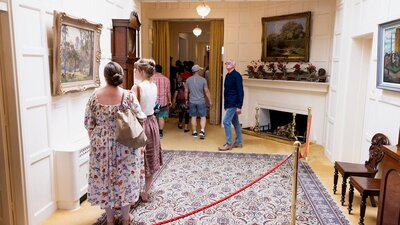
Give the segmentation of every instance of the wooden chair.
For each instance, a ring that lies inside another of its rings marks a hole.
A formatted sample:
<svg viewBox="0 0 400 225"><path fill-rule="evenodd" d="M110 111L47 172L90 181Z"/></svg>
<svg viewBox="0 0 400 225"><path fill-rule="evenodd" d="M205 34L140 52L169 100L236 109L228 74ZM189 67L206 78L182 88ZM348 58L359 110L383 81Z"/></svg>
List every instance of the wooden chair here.
<svg viewBox="0 0 400 225"><path fill-rule="evenodd" d="M374 196L379 196L380 192L380 187L381 179L378 179L366 177L357 177L351 176L349 182L350 186L349 191L349 201L348 210L349 214L351 213L352 209L352 205L354 194L354 188L359 192L361 196L360 211L360 216L359 225L364 225L364 219L366 208L366 200L368 196L370 197L371 201L373 207L376 207L376 202L375 204Z"/></svg>
<svg viewBox="0 0 400 225"><path fill-rule="evenodd" d="M343 179L342 184L341 200L341 204L344 205L347 185L347 178L351 176L369 177L374 178L378 170L377 165L382 161L384 154L380 147L380 146L389 144L389 140L384 134L378 133L373 136L371 141L371 145L369 149L369 159L363 164L350 163L346 162L341 162L335 161L334 168L335 169L334 174L334 181L333 190L334 194L336 194L338 178L338 172L342 175Z"/></svg>

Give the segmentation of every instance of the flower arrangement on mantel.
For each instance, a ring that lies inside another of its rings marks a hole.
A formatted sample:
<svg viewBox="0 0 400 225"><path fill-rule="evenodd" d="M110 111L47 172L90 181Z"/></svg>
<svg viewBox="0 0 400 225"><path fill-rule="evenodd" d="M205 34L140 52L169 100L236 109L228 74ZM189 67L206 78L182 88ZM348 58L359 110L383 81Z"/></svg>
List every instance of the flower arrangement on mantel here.
<svg viewBox="0 0 400 225"><path fill-rule="evenodd" d="M276 62L263 62L260 60L252 60L247 67L246 71L249 78L263 79L280 80L308 81L309 82L327 82L327 77L325 69L321 68L317 71L316 66L311 63L305 64L302 62L295 63L291 68L287 62L280 61Z"/></svg>

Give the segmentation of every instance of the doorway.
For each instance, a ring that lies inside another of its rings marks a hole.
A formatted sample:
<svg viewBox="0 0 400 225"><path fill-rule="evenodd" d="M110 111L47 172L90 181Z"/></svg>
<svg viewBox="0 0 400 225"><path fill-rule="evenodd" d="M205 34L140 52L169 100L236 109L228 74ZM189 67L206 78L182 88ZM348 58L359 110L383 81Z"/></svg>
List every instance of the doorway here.
<svg viewBox="0 0 400 225"><path fill-rule="evenodd" d="M0 138L0 224L28 224L28 217L26 202L25 187L21 146L20 137L21 132L19 126L20 121L18 108L17 95L17 88L15 84L16 75L15 70L15 62L12 57L14 54L14 48L12 38L13 31L10 25L12 18L11 12L0 10L0 44L2 47L0 50L0 110ZM9 5L9 1L2 2Z"/></svg>
<svg viewBox="0 0 400 225"><path fill-rule="evenodd" d="M1 110L0 113L0 179L0 224L13 224L12 206L11 189L11 180L8 143L9 143L7 132L8 125L7 120L6 110ZM5 82L6 80L4 63L5 53L6 49L2 48L0 54L0 109L7 109L6 96L5 91L6 86ZM4 32L5 27L9 25L4 21L8 21L7 12L0 11L0 23L1 31L0 40L1 46L6 46L6 44L9 39L10 38L6 37L7 32Z"/></svg>
<svg viewBox="0 0 400 225"><path fill-rule="evenodd" d="M182 59L186 59L188 58L187 49L187 38L185 34L180 33L179 36L179 42L178 47L179 51L178 60Z"/></svg>
<svg viewBox="0 0 400 225"><path fill-rule="evenodd" d="M346 97L347 105L347 111L352 113L347 113L345 120L346 120L346 124L352 124L352 126L346 128L350 135L343 138L347 149L369 149L364 147L371 144L366 141L364 128L365 124L365 113L367 97L368 93L367 92L368 80L370 72L371 58L371 54L373 43L373 35L371 32L370 34L353 39L351 44L350 59L358 59L356 60L352 60L350 69L348 73L352 75L347 78L349 84ZM360 162L368 158L368 151L349 151L347 158L352 161L356 162Z"/></svg>
<svg viewBox="0 0 400 225"><path fill-rule="evenodd" d="M214 106L210 110L210 118L209 122L212 124L219 124L221 116L221 97L222 91L220 77L222 77L222 55L223 33L223 20L168 20L169 25L170 55L173 60L171 63L177 63L179 60L183 65L183 62L192 62L204 68L200 74L206 78ZM201 30L200 35L198 32L194 32L195 28L197 31ZM212 28L216 31L211 32ZM214 34L218 32L218 36ZM207 69L209 73L205 73ZM216 26L217 23L220 26Z"/></svg>
<svg viewBox="0 0 400 225"><path fill-rule="evenodd" d="M174 60L174 64L177 60L184 61L192 61L197 64L204 68L209 63L204 61L205 49L204 45L209 45L210 37L210 22L206 21L188 20L183 21L169 20L170 36L170 54ZM201 34L198 36L194 36L193 29L197 27L201 29Z"/></svg>

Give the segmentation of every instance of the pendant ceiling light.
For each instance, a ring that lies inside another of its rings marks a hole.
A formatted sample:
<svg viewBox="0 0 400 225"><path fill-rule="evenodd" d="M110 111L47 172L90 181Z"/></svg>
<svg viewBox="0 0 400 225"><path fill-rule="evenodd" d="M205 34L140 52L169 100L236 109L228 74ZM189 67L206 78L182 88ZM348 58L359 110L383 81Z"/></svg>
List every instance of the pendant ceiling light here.
<svg viewBox="0 0 400 225"><path fill-rule="evenodd" d="M198 24L197 27L193 29L193 33L196 37L200 36L202 32L201 28L198 27Z"/></svg>
<svg viewBox="0 0 400 225"><path fill-rule="evenodd" d="M199 16L200 15L204 20L204 17L208 15L210 13L211 9L208 5L203 2L203 3L196 7L196 10Z"/></svg>

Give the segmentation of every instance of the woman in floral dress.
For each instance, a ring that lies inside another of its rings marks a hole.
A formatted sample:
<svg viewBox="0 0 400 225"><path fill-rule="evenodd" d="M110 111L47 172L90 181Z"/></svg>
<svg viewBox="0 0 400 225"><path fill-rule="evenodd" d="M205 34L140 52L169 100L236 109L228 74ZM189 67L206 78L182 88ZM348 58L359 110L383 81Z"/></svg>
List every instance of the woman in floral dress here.
<svg viewBox="0 0 400 225"><path fill-rule="evenodd" d="M120 65L114 62L109 62L104 69L104 75L106 82L106 86L99 89L92 94L89 99L86 108L84 123L89 135L91 147L89 164L88 195L88 201L93 205L98 205L107 212L107 225L114 225L114 212L115 208L121 208L123 225L129 224L131 215L129 213L130 205L134 203L138 200L140 194L144 187L144 151L142 148L136 149L127 147L117 142L115 137L116 129L116 113L120 107L127 107L133 110L139 119L143 119L147 117L141 110L140 106L134 94L119 87L123 80L123 70Z"/></svg>
<svg viewBox="0 0 400 225"><path fill-rule="evenodd" d="M147 117L143 124L143 128L148 139L145 149L145 187L143 193L141 193L141 198L144 202L148 201L148 192L151 186L154 174L159 170L162 163L161 147L160 143L159 128L157 120L154 114L154 109L157 99L157 86L151 80L155 70L155 62L151 59L141 59L134 64L135 72L135 77L136 85L131 88L136 94L142 109Z"/></svg>

